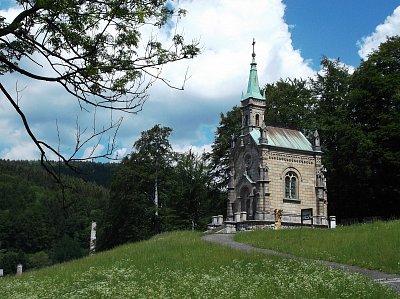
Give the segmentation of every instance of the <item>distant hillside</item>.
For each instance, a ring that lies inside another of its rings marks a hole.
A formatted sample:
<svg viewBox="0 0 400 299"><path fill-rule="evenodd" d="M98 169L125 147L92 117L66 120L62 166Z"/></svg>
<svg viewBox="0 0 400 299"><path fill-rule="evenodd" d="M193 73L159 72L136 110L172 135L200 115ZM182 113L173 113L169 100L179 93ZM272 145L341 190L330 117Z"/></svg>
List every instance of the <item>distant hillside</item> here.
<svg viewBox="0 0 400 299"><path fill-rule="evenodd" d="M67 186L64 190L54 181L37 161L10 161L0 160L0 268L4 269L5 274L15 273L15 267L17 263L22 263L26 269L39 267L83 256L88 252L89 243L90 225L92 221L101 222L109 200L109 189L104 187L110 185L114 165L95 163L79 163L78 167L84 176L80 179L77 173L71 174L64 166L60 168L63 184Z"/></svg>
<svg viewBox="0 0 400 299"><path fill-rule="evenodd" d="M58 164L57 162L53 162L55 167L61 174L83 179L87 181L93 182L100 186L109 187L111 183L112 177L118 167L118 163L103 163L84 161L86 162L75 162L71 164L76 167L77 171L72 170L63 164ZM28 178L27 174L35 173L35 179L39 179L41 177L48 181L49 177L44 170L39 161L13 161L0 159L0 169L1 173L14 173L20 175L24 175ZM42 182L42 179L38 180Z"/></svg>

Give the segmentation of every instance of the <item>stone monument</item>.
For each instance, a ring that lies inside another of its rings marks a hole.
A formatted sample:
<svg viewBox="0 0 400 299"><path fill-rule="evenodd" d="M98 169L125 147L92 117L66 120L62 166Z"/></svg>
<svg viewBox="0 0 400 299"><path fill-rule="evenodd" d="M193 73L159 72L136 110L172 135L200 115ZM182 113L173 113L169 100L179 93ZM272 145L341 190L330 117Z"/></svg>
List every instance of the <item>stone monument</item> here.
<svg viewBox="0 0 400 299"><path fill-rule="evenodd" d="M96 241L96 229L97 225L96 222L93 221L91 225L90 243L90 245L89 254L91 255L95 253Z"/></svg>
<svg viewBox="0 0 400 299"><path fill-rule="evenodd" d="M282 218L283 210L281 209L276 209L274 210L275 218L275 229L277 230L281 229L282 225Z"/></svg>
<svg viewBox="0 0 400 299"><path fill-rule="evenodd" d="M23 265L22 264L18 264L17 267L16 277L17 276L18 276L22 275L23 269Z"/></svg>

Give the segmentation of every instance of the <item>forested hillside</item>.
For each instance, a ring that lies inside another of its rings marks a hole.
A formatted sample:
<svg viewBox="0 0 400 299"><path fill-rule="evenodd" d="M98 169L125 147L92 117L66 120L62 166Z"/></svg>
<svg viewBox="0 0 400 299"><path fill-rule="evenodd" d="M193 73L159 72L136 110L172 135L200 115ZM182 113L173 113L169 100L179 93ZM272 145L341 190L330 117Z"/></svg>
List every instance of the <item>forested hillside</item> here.
<svg viewBox="0 0 400 299"><path fill-rule="evenodd" d="M90 226L92 221L97 221L97 250L104 250L120 244L142 240L161 232L181 229L204 230L212 215L219 214L224 210L225 192L217 188L210 177L208 163L204 158L191 152L183 153L174 152L169 142L170 128L157 125L143 133L134 144L134 151L119 163L109 164L82 162L73 165L77 172L73 171L65 166L54 163L54 168L61 177L62 184L56 183L38 161L8 161L0 160L0 268L4 269L5 274L15 273L16 265L22 263L25 270L57 263L87 255L89 251Z"/></svg>
<svg viewBox="0 0 400 299"><path fill-rule="evenodd" d="M94 183L98 182L107 186L111 180L112 173L115 165L95 163L81 163L77 166L82 177L62 175L62 180L65 188L54 182L38 161L10 161L0 160L0 268L4 269L5 274L14 273L16 264L22 263L25 269L43 266L83 256L88 252L89 244L90 224L92 220L101 221L105 207L107 207L109 199L109 190ZM61 167L60 172L71 172L64 167Z"/></svg>

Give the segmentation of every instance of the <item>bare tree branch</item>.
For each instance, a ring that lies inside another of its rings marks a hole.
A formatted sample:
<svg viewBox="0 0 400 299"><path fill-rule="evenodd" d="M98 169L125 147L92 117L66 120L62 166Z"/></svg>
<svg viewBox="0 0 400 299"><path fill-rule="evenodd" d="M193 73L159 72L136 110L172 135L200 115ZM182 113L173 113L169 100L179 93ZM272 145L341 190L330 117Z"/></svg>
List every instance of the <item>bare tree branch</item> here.
<svg viewBox="0 0 400 299"><path fill-rule="evenodd" d="M0 76L13 72L35 81L56 83L72 98L76 100L81 110L93 113L92 130L82 129L77 119L75 145L68 158L61 153L61 137L59 124L56 119L56 126L58 143L55 147L37 137L32 130L24 112L19 103L19 90L15 99L10 94L4 85L0 83L0 89L21 119L25 129L39 151L42 164L57 182L61 182L60 174L48 160L49 156L56 157L59 161L72 168L72 161L101 158L113 159L117 135L123 118L113 121L113 110L134 114L140 112L148 97L147 91L156 81L160 81L170 88L182 90L188 77L188 69L185 73L182 86L177 88L166 78L162 76L162 67L167 64L195 57L200 51L197 40L186 44L182 35L177 34L177 21L169 45L163 45L153 37L145 40L139 30L145 26L161 28L174 17L179 18L183 12L176 13L167 8L165 0L101 0L41 1L19 0L18 4L24 9L9 24L0 15ZM110 112L110 122L106 127L102 127L97 120L98 109L103 109ZM78 157L81 152L90 148L87 157ZM105 142L105 152L98 152Z"/></svg>

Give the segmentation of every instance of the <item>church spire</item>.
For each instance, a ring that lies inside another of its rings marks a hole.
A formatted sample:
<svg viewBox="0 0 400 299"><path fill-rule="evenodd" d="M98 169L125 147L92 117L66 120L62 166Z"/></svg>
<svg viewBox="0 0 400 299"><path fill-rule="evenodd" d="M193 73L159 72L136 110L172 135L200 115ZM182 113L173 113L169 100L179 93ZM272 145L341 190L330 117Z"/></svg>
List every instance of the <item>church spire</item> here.
<svg viewBox="0 0 400 299"><path fill-rule="evenodd" d="M255 61L255 57L256 55L254 50L255 46L255 41L253 37L253 41L252 45L253 47L252 60L248 85L246 94L241 98L244 100L250 98L258 99L260 100L264 100L264 97L261 95L258 80L257 71L257 67L256 69L257 64Z"/></svg>

